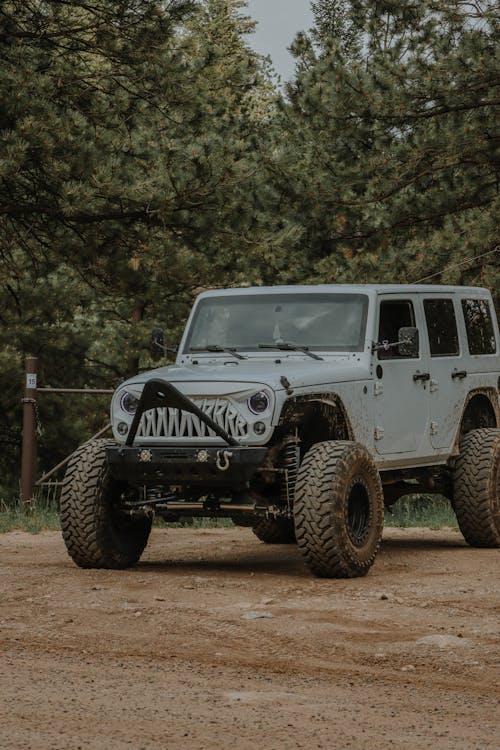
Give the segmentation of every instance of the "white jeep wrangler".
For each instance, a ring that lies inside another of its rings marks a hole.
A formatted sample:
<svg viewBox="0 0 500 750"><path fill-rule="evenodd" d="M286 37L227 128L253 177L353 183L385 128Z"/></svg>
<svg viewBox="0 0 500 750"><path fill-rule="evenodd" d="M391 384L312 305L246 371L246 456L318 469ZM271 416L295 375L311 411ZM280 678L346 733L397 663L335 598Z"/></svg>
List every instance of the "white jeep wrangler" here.
<svg viewBox="0 0 500 750"><path fill-rule="evenodd" d="M173 365L132 377L115 391L110 408L115 441L95 440L82 446L69 464L61 499L62 532L70 555L82 567L122 568L136 563L146 545L154 513L170 521L187 517L229 517L237 524L251 526L259 539L272 543L297 543L312 573L326 577L364 576L376 558L382 535L384 508L409 493L442 493L452 501L463 536L472 545L498 548L500 540L500 336L491 296L486 289L442 286L348 285L221 289L201 294L195 303ZM157 329L155 347L165 349Z"/></svg>

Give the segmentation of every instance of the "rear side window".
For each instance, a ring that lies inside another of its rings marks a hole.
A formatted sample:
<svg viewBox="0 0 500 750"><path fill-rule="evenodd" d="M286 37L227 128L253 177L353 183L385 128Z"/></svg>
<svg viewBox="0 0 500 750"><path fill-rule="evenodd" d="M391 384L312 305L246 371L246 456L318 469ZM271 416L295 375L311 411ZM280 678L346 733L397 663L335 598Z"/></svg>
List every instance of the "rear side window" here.
<svg viewBox="0 0 500 750"><path fill-rule="evenodd" d="M490 308L487 300L481 299L462 299L462 306L465 322L467 334L469 353L475 355L493 354L497 351L492 318Z"/></svg>
<svg viewBox="0 0 500 750"><path fill-rule="evenodd" d="M459 342L455 315L453 303L451 299L426 299L424 302L424 307L430 347L431 356L457 356L459 353Z"/></svg>

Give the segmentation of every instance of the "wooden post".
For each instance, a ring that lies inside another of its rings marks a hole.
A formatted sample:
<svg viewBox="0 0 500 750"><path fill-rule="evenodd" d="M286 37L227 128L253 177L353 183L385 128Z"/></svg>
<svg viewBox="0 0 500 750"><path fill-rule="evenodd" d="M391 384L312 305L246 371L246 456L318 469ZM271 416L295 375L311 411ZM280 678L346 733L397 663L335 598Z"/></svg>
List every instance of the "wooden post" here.
<svg viewBox="0 0 500 750"><path fill-rule="evenodd" d="M31 505L36 477L37 445L37 369L38 361L37 357L27 356L25 362L25 374L23 408L22 450L21 465L21 498L23 505L27 507Z"/></svg>

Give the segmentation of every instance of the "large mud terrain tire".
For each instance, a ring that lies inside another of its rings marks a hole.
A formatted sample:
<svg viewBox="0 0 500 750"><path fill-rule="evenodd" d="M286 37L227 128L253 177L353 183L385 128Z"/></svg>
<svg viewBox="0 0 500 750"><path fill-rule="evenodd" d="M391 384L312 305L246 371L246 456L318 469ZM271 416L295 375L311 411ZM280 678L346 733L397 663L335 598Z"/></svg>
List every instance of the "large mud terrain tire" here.
<svg viewBox="0 0 500 750"><path fill-rule="evenodd" d="M104 568L117 569L129 567L138 561L146 545L151 528L151 518L145 516L136 518L128 517L116 507L124 486L109 475L106 461L105 448L114 444L106 440L93 440L81 446L68 464L60 500L60 515L63 538L70 556L77 565L84 568Z"/></svg>
<svg viewBox="0 0 500 750"><path fill-rule="evenodd" d="M453 476L453 505L461 532L468 543L473 546L498 548L500 544L500 429L485 429L472 430L462 438L460 445L460 455L456 463Z"/></svg>
<svg viewBox="0 0 500 750"><path fill-rule="evenodd" d="M294 524L293 520L289 519L270 519L262 518L252 529L255 535L263 542L271 544L292 544L296 543L296 538Z"/></svg>
<svg viewBox="0 0 500 750"><path fill-rule="evenodd" d="M348 441L331 441L314 444L306 454L300 467L296 485L294 509L297 541L309 567L315 575L322 577L349 578L365 575L373 564L379 548L383 529L384 509L382 485L378 471L367 449L360 444Z"/></svg>

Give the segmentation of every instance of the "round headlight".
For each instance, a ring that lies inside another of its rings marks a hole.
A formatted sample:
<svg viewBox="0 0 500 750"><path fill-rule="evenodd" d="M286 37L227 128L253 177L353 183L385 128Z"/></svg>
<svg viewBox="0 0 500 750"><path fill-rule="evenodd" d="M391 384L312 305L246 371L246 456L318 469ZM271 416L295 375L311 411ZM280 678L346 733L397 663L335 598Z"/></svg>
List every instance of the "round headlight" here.
<svg viewBox="0 0 500 750"><path fill-rule="evenodd" d="M270 401L269 397L265 391L261 391L256 393L249 398L247 402L249 410L254 414L260 414L266 411L267 408L269 407Z"/></svg>
<svg viewBox="0 0 500 750"><path fill-rule="evenodd" d="M120 402L121 409L125 412L131 415L134 415L137 409L139 399L129 392L125 392L121 397Z"/></svg>

